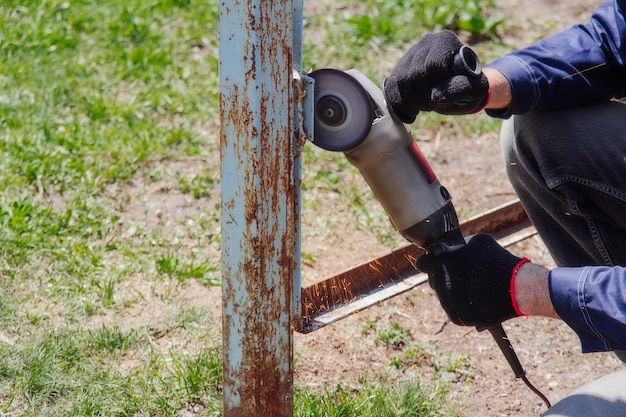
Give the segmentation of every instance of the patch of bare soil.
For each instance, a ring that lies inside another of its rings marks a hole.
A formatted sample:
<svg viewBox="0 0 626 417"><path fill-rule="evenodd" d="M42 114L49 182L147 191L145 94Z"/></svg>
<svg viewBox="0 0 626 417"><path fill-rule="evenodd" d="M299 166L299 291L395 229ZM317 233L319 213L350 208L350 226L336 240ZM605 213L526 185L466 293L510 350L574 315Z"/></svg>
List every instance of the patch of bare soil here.
<svg viewBox="0 0 626 417"><path fill-rule="evenodd" d="M516 378L489 334L449 324L434 294L427 284L308 335L295 334L295 385L330 390L338 384L358 388L360 378L384 375L392 382L414 376L427 383L434 381L434 361L442 357L468 357L463 373L450 375L448 379L451 385L450 403L465 416L536 416L545 409L543 403ZM415 135L442 183L451 191L462 220L513 200L515 195L505 176L497 131L478 137L442 137L432 132L416 131ZM582 355L577 337L566 325L557 320L537 318L508 320L504 326L531 381L554 403L586 382L624 366L611 353ZM357 225L342 224L335 236L319 236L309 232L319 219L304 217L303 222L304 236L301 249L317 261L313 263L305 262L302 273L305 285L335 275L353 266L390 252L373 235ZM504 34L503 41L508 45L520 47L537 40L529 37L531 33L553 33L587 17L600 0L497 0L498 9L512 20L525 22ZM156 188L136 203L138 213L154 224L175 226L191 212L201 209L181 196L170 196ZM411 344L438 345L437 353L414 361L413 365L400 370L390 366L394 358L402 357L403 345L385 345L377 336L377 331L388 329L393 323L410 334ZM216 319L219 315L220 289L203 290L191 284L180 296L183 303L195 303L214 306ZM509 248L513 253L530 257L534 262L552 266L552 260L537 236ZM154 309L138 309L131 319L148 320L158 314ZM332 195L323 195L325 208L342 210L333 205ZM191 404L181 415L195 414L199 405ZM392 63L381 63L390 70ZM524 30L524 23L534 30ZM143 288L141 292L150 294L150 290Z"/></svg>
<svg viewBox="0 0 626 417"><path fill-rule="evenodd" d="M375 331L387 329L394 323L410 332L413 343L437 343L440 355L469 356L467 375L452 377L451 403L466 416L536 416L546 409L540 399L515 377L489 334L449 324L434 294L426 284L414 290L307 335L296 335L296 384L331 389L338 384L357 387L360 376L386 375L391 381L414 376L428 382L433 375L433 361L416 362L413 367L398 370L390 366L393 358L402 356L402 347L385 346L375 335ZM507 321L504 326L530 380L554 403L583 384L622 367L621 362L611 353L582 355L577 337L566 325L557 320L538 318L523 318ZM455 205L466 210L460 213L479 213L515 199L515 195L505 176L497 132L478 137L421 138L420 145L443 183L453 194ZM315 265L305 265L303 272L305 284L334 275L348 268L389 252L366 232L346 224L339 237L330 241L323 237L308 236L303 241L303 251L314 254L318 261ZM540 26L545 34L553 33L585 19L600 2L588 0L498 0L497 4L502 13L523 22L523 16L529 17L528 25ZM539 237L534 237L509 248L514 253L531 258L534 262L552 266L553 262ZM504 42L519 48L538 39L529 39L523 29L505 34ZM313 220L304 218L305 227Z"/></svg>

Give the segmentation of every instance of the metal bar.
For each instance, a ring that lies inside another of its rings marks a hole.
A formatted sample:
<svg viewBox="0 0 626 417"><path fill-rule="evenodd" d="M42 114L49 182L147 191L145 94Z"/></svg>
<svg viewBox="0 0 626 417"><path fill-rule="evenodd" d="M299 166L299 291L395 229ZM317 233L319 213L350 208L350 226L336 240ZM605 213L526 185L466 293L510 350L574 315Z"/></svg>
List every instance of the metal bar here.
<svg viewBox="0 0 626 417"><path fill-rule="evenodd" d="M424 253L423 249L413 245L406 245L388 254L357 266L325 280L302 289L301 300L302 304L300 326L297 331L303 333L308 333L376 304L410 290L427 281L427 276L419 271L415 262L418 257ZM480 233L489 233L503 245L508 246L536 234L520 202L516 200L474 217L460 225L464 236Z"/></svg>
<svg viewBox="0 0 626 417"><path fill-rule="evenodd" d="M220 135L222 214L222 276L223 318L222 322L224 387L224 417L293 417L293 364L294 282L297 278L299 230L299 184L294 129L295 98L293 77L294 19L295 12L293 0L225 0L219 2L220 98L221 131Z"/></svg>

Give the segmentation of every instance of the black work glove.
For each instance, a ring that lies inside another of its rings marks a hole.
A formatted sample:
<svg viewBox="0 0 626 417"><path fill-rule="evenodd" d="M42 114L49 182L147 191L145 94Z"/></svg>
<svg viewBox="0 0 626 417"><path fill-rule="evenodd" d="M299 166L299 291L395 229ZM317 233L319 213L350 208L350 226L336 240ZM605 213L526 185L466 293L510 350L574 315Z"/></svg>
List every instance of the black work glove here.
<svg viewBox="0 0 626 417"><path fill-rule="evenodd" d="M503 248L490 235L480 234L470 238L466 246L456 250L438 255L426 254L418 258L417 265L420 270L428 273L430 286L435 290L444 309L452 322L458 325L485 327L489 327L519 315L513 305L511 290L511 280L520 265L529 260L516 257Z"/></svg>
<svg viewBox="0 0 626 417"><path fill-rule="evenodd" d="M459 74L453 67L454 56L458 53L463 45L453 32L446 30L441 32L426 35L414 45L408 51L400 60L384 83L384 94L388 105L404 123L412 123L420 111L435 111L440 113L453 115L474 113L482 110L488 101L489 89L488 81L483 72L479 75Z"/></svg>

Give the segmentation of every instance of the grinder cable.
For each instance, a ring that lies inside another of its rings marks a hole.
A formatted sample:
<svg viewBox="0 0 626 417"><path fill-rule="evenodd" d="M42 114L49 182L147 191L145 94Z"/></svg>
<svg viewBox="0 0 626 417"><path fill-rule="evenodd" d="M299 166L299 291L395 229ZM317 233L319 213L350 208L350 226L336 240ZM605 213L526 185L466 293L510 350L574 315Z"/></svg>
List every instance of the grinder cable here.
<svg viewBox="0 0 626 417"><path fill-rule="evenodd" d="M494 326L485 328L477 327L478 332L486 330L490 332L503 354L505 358L511 367L516 377L521 379L531 391L535 393L544 403L548 409L551 408L551 403L543 393L530 383L522 366L512 346L508 337L501 324L499 324Z"/></svg>

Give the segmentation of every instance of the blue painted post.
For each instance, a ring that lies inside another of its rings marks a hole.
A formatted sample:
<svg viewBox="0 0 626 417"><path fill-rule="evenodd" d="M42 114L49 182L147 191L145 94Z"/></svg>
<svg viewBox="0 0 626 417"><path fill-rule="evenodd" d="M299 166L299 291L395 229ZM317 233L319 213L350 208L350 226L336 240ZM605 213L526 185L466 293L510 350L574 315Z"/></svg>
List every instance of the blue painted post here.
<svg viewBox="0 0 626 417"><path fill-rule="evenodd" d="M296 132L297 89L293 71L300 69L301 22L294 23L295 16L302 20L302 0L220 0L219 7L220 80L222 231L223 338L224 369L224 417L293 417L293 328L299 318L300 160L301 139Z"/></svg>

